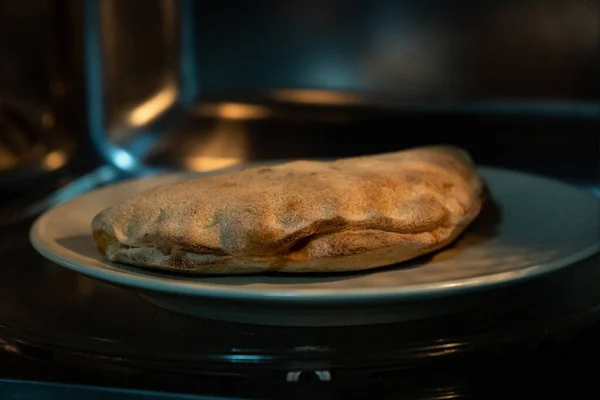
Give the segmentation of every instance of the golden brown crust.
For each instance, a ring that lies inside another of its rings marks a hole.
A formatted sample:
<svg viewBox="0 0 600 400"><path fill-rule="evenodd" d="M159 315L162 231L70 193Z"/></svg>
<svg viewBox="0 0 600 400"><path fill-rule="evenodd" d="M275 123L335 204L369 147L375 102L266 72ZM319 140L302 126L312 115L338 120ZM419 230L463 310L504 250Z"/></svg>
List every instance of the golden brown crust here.
<svg viewBox="0 0 600 400"><path fill-rule="evenodd" d="M93 236L99 251L111 260L137 265L199 273L240 273L265 271L302 272L323 272L367 269L407 260L445 246L455 239L480 212L483 193L483 183L467 154L459 149L441 146L420 148L372 156L348 158L332 162L297 161L272 167L261 167L154 188L127 201L102 211L92 222Z"/></svg>
<svg viewBox="0 0 600 400"><path fill-rule="evenodd" d="M95 244L98 251L104 256L106 255L109 247L113 244L119 245L116 238L112 237L106 232L102 230L93 230L92 234L93 240Z"/></svg>

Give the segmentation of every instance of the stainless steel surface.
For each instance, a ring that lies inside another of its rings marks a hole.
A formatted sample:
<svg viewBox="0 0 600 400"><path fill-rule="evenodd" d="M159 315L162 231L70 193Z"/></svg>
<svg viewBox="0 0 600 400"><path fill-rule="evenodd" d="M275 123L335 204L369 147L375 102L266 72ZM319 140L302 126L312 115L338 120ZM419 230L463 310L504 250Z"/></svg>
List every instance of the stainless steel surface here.
<svg viewBox="0 0 600 400"><path fill-rule="evenodd" d="M198 156L218 160L217 165L242 157L204 143L216 132L236 138L247 135L247 119L259 122L272 111L253 101L241 101L233 93L276 91L276 99L323 107L358 106L354 100L366 97L393 99L396 105L410 109L424 102L428 108L474 111L489 110L506 115L537 112L543 115L577 115L593 119L598 114L600 95L600 3L592 1L558 2L539 0L524 2L498 0L458 7L439 2L349 1L332 0L322 3L293 0L260 0L253 3L181 0L43 0L30 7L13 0L0 0L0 29L4 40L0 45L0 96L25 103L28 109L42 110L66 135L79 138L80 146L97 154L120 169L133 171L156 160L149 160L169 143L204 138L193 143ZM211 107L227 122L221 126L201 114ZM183 169L191 167L173 155L161 161ZM219 92L219 105L206 97ZM294 133L283 130L282 135L292 138Z"/></svg>
<svg viewBox="0 0 600 400"><path fill-rule="evenodd" d="M85 72L87 130L96 149L105 159L124 170L136 170L140 163L139 154L148 151L149 142L154 136L159 135L166 118L181 113L183 108L193 99L197 90L194 79L197 66L193 65L191 47L191 0L109 1L90 0L83 3L81 10L85 40L82 68Z"/></svg>
<svg viewBox="0 0 600 400"><path fill-rule="evenodd" d="M399 109L421 104L437 109L460 108L475 112L481 107L508 114L526 109L550 113L582 113L588 116L600 112L598 44L600 40L600 6L595 2L567 3L536 1L523 4L500 0L458 9L441 3L356 2L329 1L325 3L263 0L247 5L218 2L156 1L143 13L152 15L153 24L142 24L141 20L122 17L138 13L136 2L86 2L86 62L90 132L106 160L125 170L135 170L154 161L151 155L176 142L190 144L184 157L201 158L199 163L181 160L179 155L171 155L167 164L193 170L195 165L219 165L247 159L243 121L266 119L273 112L258 101L239 102L231 92L273 92L273 99L304 105L338 107L373 106L390 97ZM223 123L215 127L203 112L212 107ZM204 95L221 92L221 104L211 104ZM126 29L131 39L114 40L115 33ZM200 119L200 127L192 128L187 121ZM137 51L122 50L135 41ZM135 100L130 93L139 93Z"/></svg>
<svg viewBox="0 0 600 400"><path fill-rule="evenodd" d="M79 385L71 385L60 383L36 382L20 380L0 379L0 393L3 400L62 400L68 398L76 398L122 400L214 400L218 399L225 400L236 400L231 397L218 397L188 394L181 394L153 391L99 387Z"/></svg>
<svg viewBox="0 0 600 400"><path fill-rule="evenodd" d="M209 91L244 88L253 89L285 87L372 91L390 93L403 98L459 101L467 99L597 99L599 24L600 5L595 1L561 2L538 0L525 2L505 1L467 2L460 6L443 2L353 1L331 0L326 2L293 0L284 1L260 0L233 10L229 3L214 1L195 3L196 54L202 72L201 87Z"/></svg>
<svg viewBox="0 0 600 400"><path fill-rule="evenodd" d="M62 120L58 121L56 110L65 94L59 65L66 65L58 60L64 56L60 42L61 22L55 7L56 1L44 0L31 4L10 0L0 0L0 92L0 187L18 185L51 175L70 161L74 145L70 140Z"/></svg>
<svg viewBox="0 0 600 400"><path fill-rule="evenodd" d="M139 291L154 303L168 309L204 317L260 324L305 325L345 325L379 323L429 317L472 306L481 300L477 293L559 270L593 255L600 250L600 201L589 193L556 181L510 171L482 168L481 172L490 188L493 200L474 224L456 243L440 252L404 265L352 274L265 274L240 276L198 277L157 272L113 263L104 260L94 247L89 226L91 219L104 208L154 186L189 178L191 173L170 174L127 182L89 193L51 210L38 219L31 230L31 242L41 254L53 261L82 274ZM470 299L458 296L473 293Z"/></svg>

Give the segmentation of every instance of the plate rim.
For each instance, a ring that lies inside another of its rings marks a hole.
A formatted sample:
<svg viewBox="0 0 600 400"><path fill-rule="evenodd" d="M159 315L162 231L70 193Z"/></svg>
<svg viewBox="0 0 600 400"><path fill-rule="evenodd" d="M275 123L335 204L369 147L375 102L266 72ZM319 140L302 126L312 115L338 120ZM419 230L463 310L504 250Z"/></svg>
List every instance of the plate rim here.
<svg viewBox="0 0 600 400"><path fill-rule="evenodd" d="M130 269L135 269L136 274L124 269L119 269L118 264L105 260L97 260L103 267L67 259L59 254L48 245L49 240L40 235L40 228L44 223L58 208L64 207L81 196L77 196L48 210L36 218L29 231L30 242L36 251L48 260L77 273L112 284L138 290L172 295L219 298L233 300L271 301L275 299L279 301L307 302L338 301L348 302L357 301L361 302L393 299L398 301L430 298L479 291L512 284L550 273L586 259L600 252L600 241L578 252L546 263L532 265L517 271L505 271L485 276L486 281L480 282L481 276L458 279L441 283L426 283L381 289L375 287L334 290L330 289L274 289L265 291L226 286L207 286L192 280L179 280L176 275L168 277L152 275L161 271L147 271L142 268L126 265ZM600 202L598 198L587 191L559 180L539 175L490 166L479 166L477 170L523 175L549 181L567 186ZM168 174L161 174L156 176L129 179L115 184L122 185L130 181L142 179L151 179ZM83 196L92 194L115 187L112 185L87 192ZM169 173L175 175L191 174L189 170ZM74 253L81 258L87 257Z"/></svg>

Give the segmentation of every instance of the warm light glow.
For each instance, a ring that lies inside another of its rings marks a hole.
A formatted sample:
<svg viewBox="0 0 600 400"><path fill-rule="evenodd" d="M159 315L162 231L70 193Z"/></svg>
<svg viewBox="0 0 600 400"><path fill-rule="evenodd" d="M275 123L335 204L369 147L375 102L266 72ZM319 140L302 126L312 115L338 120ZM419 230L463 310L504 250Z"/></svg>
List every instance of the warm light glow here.
<svg viewBox="0 0 600 400"><path fill-rule="evenodd" d="M7 169L11 168L18 163L18 158L11 152L7 149L0 147L0 169Z"/></svg>
<svg viewBox="0 0 600 400"><path fill-rule="evenodd" d="M65 165L67 160L67 156L64 151L57 150L51 152L45 156L42 163L44 168L48 170L55 170Z"/></svg>
<svg viewBox="0 0 600 400"><path fill-rule="evenodd" d="M261 119L270 116L271 112L268 107L257 105L238 103L222 103L218 104L209 104L201 105L197 110L198 114L205 115L215 116L223 119L236 120Z"/></svg>
<svg viewBox="0 0 600 400"><path fill-rule="evenodd" d="M52 128L55 124L55 119L53 114L47 112L42 115L42 126L47 129L48 129Z"/></svg>
<svg viewBox="0 0 600 400"><path fill-rule="evenodd" d="M2 346L4 351L12 353L20 353L19 349L15 346L10 344L5 344Z"/></svg>
<svg viewBox="0 0 600 400"><path fill-rule="evenodd" d="M246 160L248 148L247 137L247 132L236 122L223 122L207 137L201 141L197 142L197 151L191 151L191 155L184 159L184 164L188 169L196 171L212 171L236 165L242 163Z"/></svg>
<svg viewBox="0 0 600 400"><path fill-rule="evenodd" d="M196 157L190 157L184 160L186 168L190 169L190 170L202 172L207 171L212 171L228 167L239 164L244 160L240 158L228 157L221 157L199 156Z"/></svg>
<svg viewBox="0 0 600 400"><path fill-rule="evenodd" d="M175 102L177 93L174 84L169 84L161 91L131 111L128 119L130 124L134 126L140 126L146 124L156 118L167 109Z"/></svg>
<svg viewBox="0 0 600 400"><path fill-rule="evenodd" d="M319 90L280 90L272 92L272 97L279 100L291 102L312 104L329 105L345 105L360 104L362 101L360 96L350 93Z"/></svg>

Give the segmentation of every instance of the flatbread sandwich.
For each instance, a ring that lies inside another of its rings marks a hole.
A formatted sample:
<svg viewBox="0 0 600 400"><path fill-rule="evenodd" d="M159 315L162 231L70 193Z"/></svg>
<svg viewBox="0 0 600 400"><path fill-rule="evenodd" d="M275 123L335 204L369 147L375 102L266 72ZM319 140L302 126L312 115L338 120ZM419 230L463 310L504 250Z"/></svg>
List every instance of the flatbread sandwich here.
<svg viewBox="0 0 600 400"><path fill-rule="evenodd" d="M365 270L402 262L439 249L452 243L479 214L484 198L484 184L468 154L459 148L447 146L415 148L397 152L327 161L294 161L274 166L261 166L213 176L205 176L153 188L126 201L109 207L95 216L91 225L94 242L99 252L110 261L150 268L200 274L237 274L273 271L295 273L307 272L318 273Z"/></svg>

